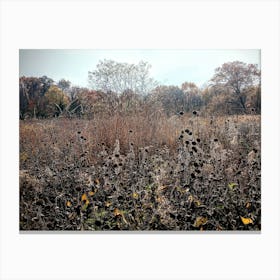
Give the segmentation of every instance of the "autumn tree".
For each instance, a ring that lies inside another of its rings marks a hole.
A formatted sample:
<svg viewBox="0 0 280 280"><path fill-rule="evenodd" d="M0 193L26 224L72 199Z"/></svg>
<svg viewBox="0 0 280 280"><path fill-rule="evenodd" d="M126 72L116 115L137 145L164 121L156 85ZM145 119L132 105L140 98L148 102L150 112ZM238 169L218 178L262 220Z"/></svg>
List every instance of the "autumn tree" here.
<svg viewBox="0 0 280 280"><path fill-rule="evenodd" d="M47 112L49 116L57 116L63 113L64 110L69 103L69 99L67 96L61 89L54 85L52 85L48 90L45 95L45 98L47 102Z"/></svg>
<svg viewBox="0 0 280 280"><path fill-rule="evenodd" d="M247 97L246 93L247 89L253 86L260 84L260 77L261 73L256 64L247 64L243 62L237 61L231 62L225 63L220 67L217 68L213 77L211 80L212 86L219 90L223 93L223 89L229 89L232 94L230 102L235 106L239 108L243 113L247 113L246 102Z"/></svg>
<svg viewBox="0 0 280 280"><path fill-rule="evenodd" d="M105 94L101 92L96 91L85 88L84 89L80 88L80 90L77 94L77 99L80 105L78 112L86 118L90 119L94 118L95 115L100 114L107 114L113 109L109 107L109 104L106 104L105 98Z"/></svg>
<svg viewBox="0 0 280 280"><path fill-rule="evenodd" d="M141 61L137 64L122 63L111 60L106 60L99 61L96 67L96 71L88 72L88 78L90 86L95 90L105 92L114 92L120 95L125 91L130 90L137 94L146 95L155 87L156 83L153 78L150 77L150 71L151 65L146 62Z"/></svg>
<svg viewBox="0 0 280 280"><path fill-rule="evenodd" d="M20 106L20 118L23 119L28 116L31 117L45 117L46 104L46 100L44 97L45 94L54 82L54 81L46 76L38 77L40 78L34 77L27 77L23 76L19 78L19 84Z"/></svg>

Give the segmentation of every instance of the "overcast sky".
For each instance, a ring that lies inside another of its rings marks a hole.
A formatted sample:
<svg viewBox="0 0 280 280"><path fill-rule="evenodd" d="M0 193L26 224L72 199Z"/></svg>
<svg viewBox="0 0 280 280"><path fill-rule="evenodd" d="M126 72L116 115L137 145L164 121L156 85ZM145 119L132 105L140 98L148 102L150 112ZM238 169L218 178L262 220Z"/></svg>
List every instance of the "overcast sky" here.
<svg viewBox="0 0 280 280"><path fill-rule="evenodd" d="M200 86L207 82L213 76L215 68L219 67L224 63L238 60L243 62L257 64L260 68L260 50L83 50L69 50L55 49L47 50L39 49L35 50L32 49L28 50L19 50L19 76L32 76L39 77L45 75L57 81L63 78L71 81L72 85L88 87L88 71L93 71L100 60L107 59L111 59L120 62L124 62L137 64L141 60L147 61L152 65L151 72L151 76L161 84L182 86L180 85L186 81L195 83Z"/></svg>

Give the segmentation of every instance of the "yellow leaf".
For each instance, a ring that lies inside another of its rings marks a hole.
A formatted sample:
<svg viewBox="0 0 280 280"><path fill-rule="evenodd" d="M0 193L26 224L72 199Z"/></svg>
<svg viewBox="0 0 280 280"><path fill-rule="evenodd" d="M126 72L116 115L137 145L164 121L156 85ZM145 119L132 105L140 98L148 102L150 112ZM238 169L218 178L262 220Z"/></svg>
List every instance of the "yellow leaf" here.
<svg viewBox="0 0 280 280"><path fill-rule="evenodd" d="M96 193L92 191L91 191L87 194L89 194L89 196L92 196Z"/></svg>
<svg viewBox="0 0 280 280"><path fill-rule="evenodd" d="M89 201L87 195L84 193L81 198L81 201L85 202L85 204L89 204Z"/></svg>
<svg viewBox="0 0 280 280"><path fill-rule="evenodd" d="M190 202L192 202L194 199L195 198L191 195L189 195L188 200Z"/></svg>
<svg viewBox="0 0 280 280"><path fill-rule="evenodd" d="M72 205L70 201L66 201L68 202L66 203L67 207L71 207L71 205Z"/></svg>
<svg viewBox="0 0 280 280"><path fill-rule="evenodd" d="M138 193L134 192L132 196L133 196L134 199L138 199L139 197Z"/></svg>
<svg viewBox="0 0 280 280"><path fill-rule="evenodd" d="M191 203L194 202L195 206L199 207L200 205L201 207L201 202L192 195L189 195L188 199L186 200Z"/></svg>
<svg viewBox="0 0 280 280"><path fill-rule="evenodd" d="M197 207L199 207L201 204L201 202L197 199L196 198L194 202Z"/></svg>
<svg viewBox="0 0 280 280"><path fill-rule="evenodd" d="M20 161L25 162L28 158L28 154L26 152L22 152L21 154L20 152Z"/></svg>
<svg viewBox="0 0 280 280"><path fill-rule="evenodd" d="M253 220L250 218L245 218L241 216L240 217L244 225L253 224Z"/></svg>
<svg viewBox="0 0 280 280"><path fill-rule="evenodd" d="M193 226L195 227L199 227L206 224L208 220L207 219L206 217L200 217L202 216L198 217L197 217L195 221Z"/></svg>
<svg viewBox="0 0 280 280"><path fill-rule="evenodd" d="M122 215L121 211L117 208L114 209L114 214L115 216L119 216Z"/></svg>
<svg viewBox="0 0 280 280"><path fill-rule="evenodd" d="M245 207L248 208L252 205L251 204L250 202L247 202Z"/></svg>
<svg viewBox="0 0 280 280"><path fill-rule="evenodd" d="M235 183L229 183L228 186L230 190L234 190L232 189L238 185L239 184Z"/></svg>

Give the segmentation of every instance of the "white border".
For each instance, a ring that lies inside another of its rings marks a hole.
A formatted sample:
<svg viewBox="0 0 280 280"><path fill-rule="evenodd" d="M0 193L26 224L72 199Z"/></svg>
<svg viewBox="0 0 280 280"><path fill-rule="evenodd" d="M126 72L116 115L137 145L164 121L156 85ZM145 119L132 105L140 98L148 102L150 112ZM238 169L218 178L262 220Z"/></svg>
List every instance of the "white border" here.
<svg viewBox="0 0 280 280"><path fill-rule="evenodd" d="M158 1L151 2L107 1L100 2L80 1L60 2L30 1L1 1L1 4L1 150L1 200L0 279L199 279L279 279L279 232L279 93L279 1L273 1ZM204 49L219 48L257 48L262 50L262 168L262 233L258 235L214 234L197 235L191 234L163 234L71 235L67 234L37 235L19 234L18 226L18 58L18 48L126 48Z"/></svg>

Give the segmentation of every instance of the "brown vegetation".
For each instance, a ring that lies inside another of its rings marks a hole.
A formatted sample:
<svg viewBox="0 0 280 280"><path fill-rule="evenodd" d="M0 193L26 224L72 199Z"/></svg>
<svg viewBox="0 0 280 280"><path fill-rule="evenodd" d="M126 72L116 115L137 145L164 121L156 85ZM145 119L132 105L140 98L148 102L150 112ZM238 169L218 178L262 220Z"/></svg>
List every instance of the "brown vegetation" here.
<svg viewBox="0 0 280 280"><path fill-rule="evenodd" d="M20 230L261 230L260 154L260 116L254 115L215 117L202 118L195 110L192 115L180 114L169 117L160 111L145 112L139 109L132 114L115 113L110 116L101 114L90 120L61 118L46 120L26 120L20 122Z"/></svg>

